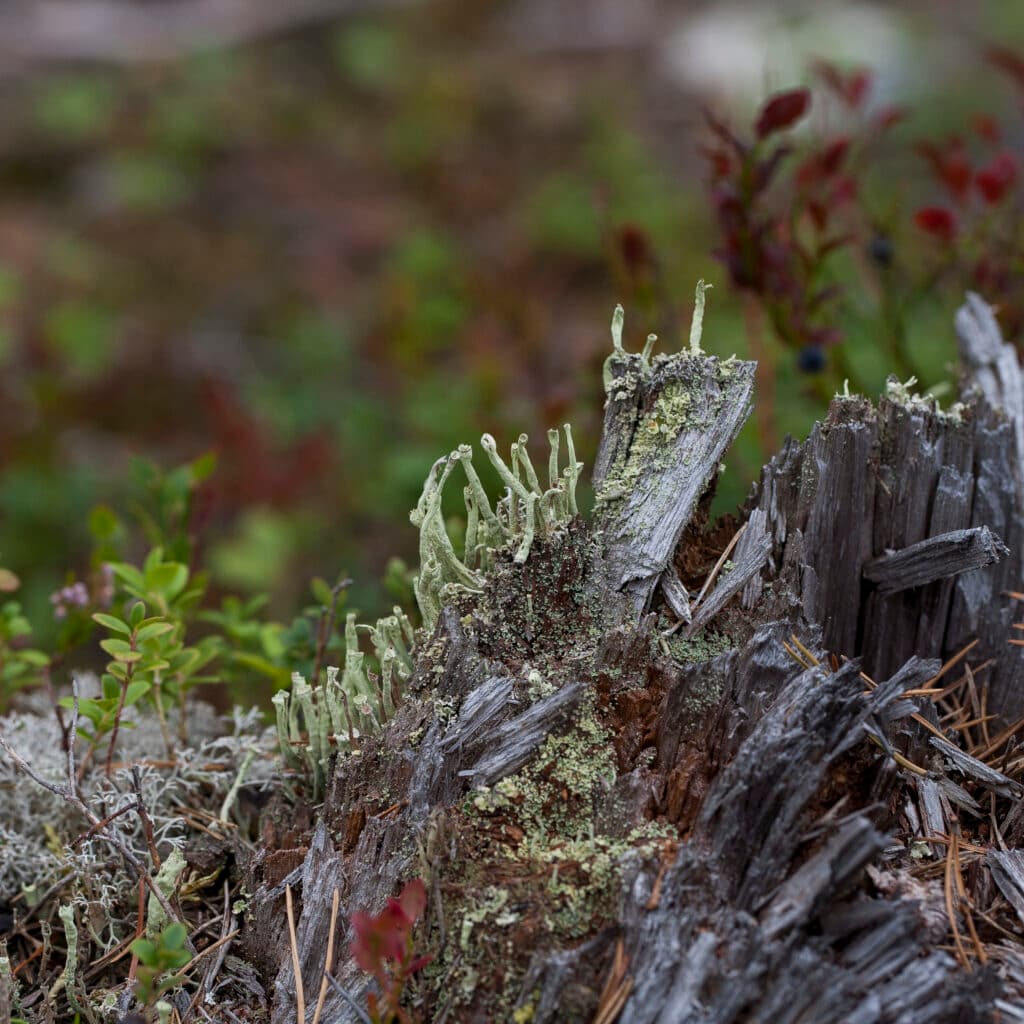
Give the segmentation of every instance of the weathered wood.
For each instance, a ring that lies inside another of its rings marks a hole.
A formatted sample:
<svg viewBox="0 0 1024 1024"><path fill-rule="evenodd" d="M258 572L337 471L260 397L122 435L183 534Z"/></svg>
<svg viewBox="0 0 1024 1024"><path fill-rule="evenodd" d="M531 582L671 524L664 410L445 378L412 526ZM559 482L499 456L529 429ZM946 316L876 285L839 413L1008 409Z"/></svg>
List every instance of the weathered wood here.
<svg viewBox="0 0 1024 1024"><path fill-rule="evenodd" d="M537 542L524 565L499 552L479 594L453 594L432 636L420 636L409 698L382 735L337 764L306 860L283 881L252 878L252 916L279 945L283 885L290 881L302 903L297 947L307 994L317 987L317 959L334 884L340 888L343 922L356 910L377 910L412 876L425 878L431 906L416 943L438 954L439 970L413 988L426 1020L477 1024L492 1020L568 1021L925 1024L1024 1019L1024 954L1005 937L1024 914L1024 764L1014 746L989 743L1024 706L1024 651L1008 644L1017 612L1005 592L1020 587L1024 543L1015 372L987 307L972 297L957 326L979 385L965 385L965 406L946 413L894 381L880 403L840 396L803 444L791 440L765 468L740 517L745 521L728 569L704 598L677 547L702 536L705 494L749 407L753 366L690 355L651 358L617 349L608 363L605 429L594 475L598 498L596 519ZM956 680L939 666L972 640L970 690L958 719L986 718L984 739L965 744L928 698ZM336 979L358 1006L371 986L347 955L352 930L341 926ZM589 892L598 876L612 880L597 907L561 926L565 886ZM277 962L274 1021L294 1021L294 978L283 950ZM323 1020L357 1021L351 1002L331 989ZM707 537L735 535L732 520ZM673 632L652 611L677 620Z"/></svg>
<svg viewBox="0 0 1024 1024"><path fill-rule="evenodd" d="M877 585L879 593L887 596L908 589L922 586L992 564L1010 551L985 527L947 532L918 542L898 551L884 554L865 563L863 571L864 577Z"/></svg>
<svg viewBox="0 0 1024 1024"><path fill-rule="evenodd" d="M681 535L725 455L750 412L755 364L735 361L723 364L713 357L678 354L649 364L640 357L625 353L611 359L605 426L594 475L605 541L604 563L610 588L627 594L637 614L645 611L659 579L670 562Z"/></svg>

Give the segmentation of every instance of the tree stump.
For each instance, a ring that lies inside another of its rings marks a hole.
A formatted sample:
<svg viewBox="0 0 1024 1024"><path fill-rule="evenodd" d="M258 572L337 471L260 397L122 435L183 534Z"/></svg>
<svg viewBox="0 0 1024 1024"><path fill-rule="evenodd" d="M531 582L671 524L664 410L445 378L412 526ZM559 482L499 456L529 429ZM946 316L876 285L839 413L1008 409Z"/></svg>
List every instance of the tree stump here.
<svg viewBox="0 0 1024 1024"><path fill-rule="evenodd" d="M333 892L341 905L333 976L321 1020L355 1023L371 983L350 958L350 913L377 910L411 878L423 878L430 901L415 944L435 958L407 989L408 1008L425 1021L599 1022L901 1022L1024 1021L1024 763L1013 727L1024 712L1024 658L1014 626L1024 538L1024 393L1015 351L1002 342L989 307L972 294L956 319L967 376L961 402L947 413L893 381L879 403L839 395L804 443L789 441L766 467L740 514L709 525L707 510L719 465L751 408L754 365L691 352L652 357L616 349L606 366L607 414L595 474L596 512L535 537L525 559L499 546L476 586L449 586L433 632L419 632L407 698L383 732L335 761L322 807L296 810L282 799L265 848L246 868L252 897L242 943L273 991L272 1020L295 1021L297 988L282 904L289 886L301 905L295 945L309 1019L321 984ZM296 816L314 821L287 874L271 868Z"/></svg>

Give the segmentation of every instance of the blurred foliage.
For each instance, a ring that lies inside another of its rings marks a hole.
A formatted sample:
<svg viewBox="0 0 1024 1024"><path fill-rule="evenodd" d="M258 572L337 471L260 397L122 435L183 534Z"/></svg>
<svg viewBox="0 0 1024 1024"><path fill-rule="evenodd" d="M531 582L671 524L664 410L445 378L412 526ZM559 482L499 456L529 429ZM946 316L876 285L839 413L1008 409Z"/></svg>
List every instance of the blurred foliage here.
<svg viewBox="0 0 1024 1024"><path fill-rule="evenodd" d="M504 439L572 420L584 462L591 465L602 414L598 383L612 305L623 301L633 348L652 329L669 349L683 343L696 278L714 280L704 334L709 351L759 358L762 401L719 482L718 508L740 501L781 434L804 434L844 375L871 394L894 368L936 386L952 375L951 312L989 254L988 298L1001 300L998 274L1020 274L1018 187L999 209L1004 238L975 191L963 210L944 192L942 159L925 160L914 145L929 138L947 156L967 136L971 174L1006 171L990 161L1021 144L1020 101L1009 56L998 67L979 43L960 78L936 76L930 91L842 171L857 184L855 200L824 196L844 239L790 282L817 288L845 285L813 325L840 328L844 340L791 332L771 286L752 288L711 255L724 249L717 180L701 154L723 140L705 126L703 103L630 48L565 53L523 43L505 6L429 3L157 64L31 68L7 80L0 104L0 557L22 583L0 620L0 644L62 655L93 629L82 608L56 619L51 595L82 581L93 598L108 561L141 566L154 548L192 574L206 565L204 612L187 627L227 636L235 661L275 682L287 656L313 663L318 604L281 629L265 627L305 604L309 577L354 578L348 598L370 618L397 600L407 603L417 537L406 519L434 457L487 430ZM816 96L807 120L779 126L778 176L749 196L753 219L802 236L814 212L800 192L799 168L837 138L861 139L853 111L823 100L829 85L812 64L785 69L780 88L811 85ZM958 217L947 249L913 215L943 203ZM715 117L746 146L755 117L743 105L719 102ZM1001 126L998 145L970 133L980 112ZM1008 42L1024 25L1004 11L991 23ZM869 123L892 98L870 96L862 112ZM748 172L777 140L769 132Z"/></svg>

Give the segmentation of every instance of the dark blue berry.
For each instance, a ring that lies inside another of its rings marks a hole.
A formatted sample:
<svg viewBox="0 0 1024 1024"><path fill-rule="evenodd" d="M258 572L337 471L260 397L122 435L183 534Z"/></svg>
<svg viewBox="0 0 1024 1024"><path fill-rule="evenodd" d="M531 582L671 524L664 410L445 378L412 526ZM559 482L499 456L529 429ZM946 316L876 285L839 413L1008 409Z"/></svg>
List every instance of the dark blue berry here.
<svg viewBox="0 0 1024 1024"><path fill-rule="evenodd" d="M880 266L885 267L889 266L892 260L893 252L893 245L891 239L884 235L875 235L869 244L869 254L872 260Z"/></svg>
<svg viewBox="0 0 1024 1024"><path fill-rule="evenodd" d="M824 369L826 361L825 352L819 346L808 345L801 349L798 355L797 363L799 370L805 373L817 373Z"/></svg>

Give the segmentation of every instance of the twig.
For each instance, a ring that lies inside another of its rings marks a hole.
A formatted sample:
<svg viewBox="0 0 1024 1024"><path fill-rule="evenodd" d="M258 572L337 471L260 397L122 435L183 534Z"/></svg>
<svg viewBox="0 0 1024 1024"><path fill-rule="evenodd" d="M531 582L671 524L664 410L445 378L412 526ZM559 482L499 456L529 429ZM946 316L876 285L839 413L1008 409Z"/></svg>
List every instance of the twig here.
<svg viewBox="0 0 1024 1024"><path fill-rule="evenodd" d="M68 788L71 797L77 797L77 785L75 761L75 747L77 739L77 731L79 716L79 684L77 675L72 674L72 716L65 738L67 757L67 766Z"/></svg>
<svg viewBox="0 0 1024 1024"><path fill-rule="evenodd" d="M134 676L135 661L127 665L125 677L122 681L118 705L114 717L114 721L108 745L105 762L105 775L108 780L111 776L113 755L119 734L121 719L125 706L128 691ZM131 650L135 651L135 633L133 632L130 639Z"/></svg>
<svg viewBox="0 0 1024 1024"><path fill-rule="evenodd" d="M189 1006L189 1014L196 1008L220 970L225 960L233 938L239 932L231 927L238 923L231 913L230 886L229 880L225 879L223 884L224 896L224 905L220 941L216 944L219 948L218 956L208 964L203 977Z"/></svg>
<svg viewBox="0 0 1024 1024"><path fill-rule="evenodd" d="M188 963L172 976L171 980L176 984L181 983L190 970L198 964L198 962L230 942L240 933L240 929L236 929L216 941L195 955Z"/></svg>
<svg viewBox="0 0 1024 1024"><path fill-rule="evenodd" d="M331 590L331 599L329 607L322 612L318 626L318 637L314 663L311 678L311 684L314 688L320 684L320 673L323 666L324 655L332 633L336 616L337 606L340 595L353 581L349 578L344 578L339 580Z"/></svg>
<svg viewBox="0 0 1024 1024"><path fill-rule="evenodd" d="M131 770L133 785L136 796L136 808L143 826L143 830L154 868L159 872L162 862L157 849L152 822L145 807L143 800L141 773L137 765L133 764Z"/></svg>
<svg viewBox="0 0 1024 1024"><path fill-rule="evenodd" d="M291 885L286 885L286 906L293 970L296 992L297 1024L304 1024L305 1018L305 1004L303 984L298 952L292 900Z"/></svg>

